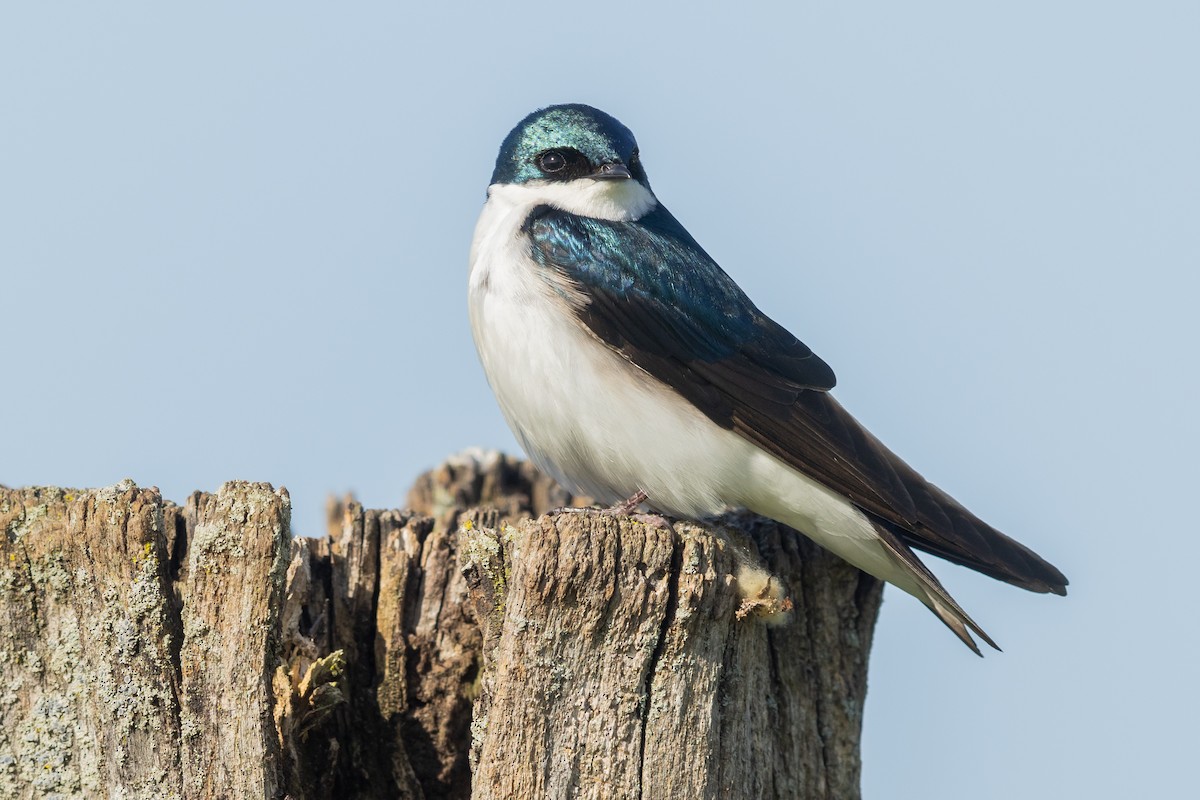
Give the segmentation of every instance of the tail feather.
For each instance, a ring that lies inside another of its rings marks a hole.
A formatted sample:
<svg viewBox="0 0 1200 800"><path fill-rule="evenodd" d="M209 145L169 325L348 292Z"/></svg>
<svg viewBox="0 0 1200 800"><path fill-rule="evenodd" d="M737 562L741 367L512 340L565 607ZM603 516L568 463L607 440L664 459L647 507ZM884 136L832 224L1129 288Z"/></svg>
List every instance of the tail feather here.
<svg viewBox="0 0 1200 800"><path fill-rule="evenodd" d="M916 583L924 597L917 595L962 642L978 655L982 653L972 637L972 631L996 651L1002 650L995 642L967 613L944 588L936 577L923 563L909 547L887 528L877 524L876 529L886 550L905 570Z"/></svg>
<svg viewBox="0 0 1200 800"><path fill-rule="evenodd" d="M875 518L845 497L771 457L761 454L752 464L745 486L747 491L738 503L753 511L789 525L850 564L911 594L929 608L974 652L981 655L972 633L996 650L1000 649L991 637L961 608L890 523Z"/></svg>

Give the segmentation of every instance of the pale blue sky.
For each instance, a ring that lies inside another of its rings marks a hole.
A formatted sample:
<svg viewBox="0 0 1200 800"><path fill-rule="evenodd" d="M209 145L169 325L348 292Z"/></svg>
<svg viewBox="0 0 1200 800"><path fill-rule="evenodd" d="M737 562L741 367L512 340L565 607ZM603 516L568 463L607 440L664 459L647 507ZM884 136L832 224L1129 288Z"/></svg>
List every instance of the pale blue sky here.
<svg viewBox="0 0 1200 800"><path fill-rule="evenodd" d="M692 4L673 14L639 2L576 6L494 2L409 8L386 4L8 4L0 12L0 335L8 359L0 385L0 484L106 485L128 476L177 500L230 478L264 479L291 489L297 533L318 534L325 494L353 489L370 506L397 506L414 475L470 444L515 450L474 357L465 312L466 249L500 139L538 105L578 100L608 110L634 130L657 195L765 310L807 342L838 372L840 399L894 449L985 518L1042 552L1072 579L1068 599L1031 595L938 562L934 568L1006 652L977 660L914 600L888 591L873 657L864 746L867 798L1111 798L1177 796L1193 782L1197 713L1196 479L1200 262L1200 7L1193 3L882 3Z"/></svg>

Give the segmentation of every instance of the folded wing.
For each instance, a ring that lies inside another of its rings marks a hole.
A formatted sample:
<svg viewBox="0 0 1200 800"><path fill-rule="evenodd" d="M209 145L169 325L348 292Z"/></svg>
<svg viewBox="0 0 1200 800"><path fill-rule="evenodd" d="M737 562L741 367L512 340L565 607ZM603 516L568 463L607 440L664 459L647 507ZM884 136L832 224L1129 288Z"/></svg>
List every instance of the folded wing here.
<svg viewBox="0 0 1200 800"><path fill-rule="evenodd" d="M636 222L616 222L580 217L546 206L534 210L523 228L533 241L533 257L546 271L546 278L568 296L582 324L625 358L673 388L717 424L734 431L796 469L843 494L906 544L1032 591L1065 594L1066 577L1037 554L983 522L947 494L931 484L868 432L827 393L836 383L832 370L788 331L763 314L662 206Z"/></svg>

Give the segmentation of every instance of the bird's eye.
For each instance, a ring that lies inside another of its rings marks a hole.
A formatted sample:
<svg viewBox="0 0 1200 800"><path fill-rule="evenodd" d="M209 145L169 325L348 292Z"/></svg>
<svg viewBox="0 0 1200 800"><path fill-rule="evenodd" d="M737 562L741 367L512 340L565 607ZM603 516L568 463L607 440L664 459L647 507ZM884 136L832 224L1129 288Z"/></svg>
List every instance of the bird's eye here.
<svg viewBox="0 0 1200 800"><path fill-rule="evenodd" d="M546 173L553 173L561 171L567 165L567 160L563 154L555 150L551 150L541 154L538 158L538 163L541 170Z"/></svg>

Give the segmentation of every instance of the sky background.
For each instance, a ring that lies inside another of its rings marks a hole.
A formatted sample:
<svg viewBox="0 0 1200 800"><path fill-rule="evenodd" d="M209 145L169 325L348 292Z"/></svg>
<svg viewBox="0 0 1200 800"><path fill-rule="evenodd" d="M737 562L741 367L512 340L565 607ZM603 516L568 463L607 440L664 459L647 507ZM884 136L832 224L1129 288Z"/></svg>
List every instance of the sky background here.
<svg viewBox="0 0 1200 800"><path fill-rule="evenodd" d="M945 3L689 4L684 14L642 3L316 4L5 4L0 13L0 388L0 483L101 486L128 476L175 499L238 477L288 486L297 534L321 534L325 495L350 490L371 507L397 507L416 474L469 445L517 450L487 387L471 342L465 306L467 248L500 140L529 110L555 102L583 101L613 113L635 132L656 194L764 310L806 342L838 372L837 397L894 450L989 521L1043 553L1072 579L1068 599L1031 595L937 561L935 571L1006 652L977 660L915 600L888 590L873 653L863 739L866 798L1111 798L1179 796L1194 784L1198 699L1197 494L1200 225L1200 6L1193 2Z"/></svg>

